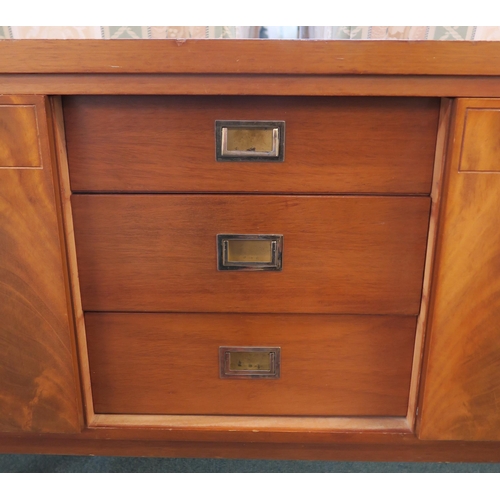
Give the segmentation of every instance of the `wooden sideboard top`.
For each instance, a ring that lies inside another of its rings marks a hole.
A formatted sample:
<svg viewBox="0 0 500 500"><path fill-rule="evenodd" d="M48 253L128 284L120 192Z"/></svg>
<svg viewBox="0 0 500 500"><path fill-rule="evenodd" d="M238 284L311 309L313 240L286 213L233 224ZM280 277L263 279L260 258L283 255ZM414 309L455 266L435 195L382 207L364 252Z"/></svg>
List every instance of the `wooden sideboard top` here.
<svg viewBox="0 0 500 500"><path fill-rule="evenodd" d="M500 42L426 41L240 40L180 40L0 40L0 94L18 93L35 94L187 94L326 95L384 95L474 97L500 97Z"/></svg>
<svg viewBox="0 0 500 500"><path fill-rule="evenodd" d="M260 40L179 40L6 40L0 42L0 73L95 73L99 74L156 73L291 74L351 75L355 74L388 75L455 75L500 76L500 42L400 41Z"/></svg>

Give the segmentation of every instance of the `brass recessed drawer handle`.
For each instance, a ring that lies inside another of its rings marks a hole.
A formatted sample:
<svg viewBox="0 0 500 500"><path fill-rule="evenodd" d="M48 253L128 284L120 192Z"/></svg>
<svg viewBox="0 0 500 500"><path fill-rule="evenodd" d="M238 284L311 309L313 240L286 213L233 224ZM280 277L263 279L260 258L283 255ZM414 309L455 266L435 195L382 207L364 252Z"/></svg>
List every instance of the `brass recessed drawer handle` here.
<svg viewBox="0 0 500 500"><path fill-rule="evenodd" d="M285 127L285 121L218 121L216 123L216 161L284 161Z"/></svg>
<svg viewBox="0 0 500 500"><path fill-rule="evenodd" d="M220 378L257 378L276 379L280 378L280 362L281 347L219 347Z"/></svg>
<svg viewBox="0 0 500 500"><path fill-rule="evenodd" d="M283 235L256 235L234 234L219 234L217 237L218 271L237 270L247 270L278 271L282 270Z"/></svg>

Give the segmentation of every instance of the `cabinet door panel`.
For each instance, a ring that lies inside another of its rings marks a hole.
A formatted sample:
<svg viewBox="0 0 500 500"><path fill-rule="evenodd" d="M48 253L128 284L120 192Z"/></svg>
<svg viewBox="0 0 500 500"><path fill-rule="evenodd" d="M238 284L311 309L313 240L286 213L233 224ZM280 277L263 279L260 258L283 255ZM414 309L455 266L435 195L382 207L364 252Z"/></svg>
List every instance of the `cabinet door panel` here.
<svg viewBox="0 0 500 500"><path fill-rule="evenodd" d="M429 329L425 379L422 394L419 436L424 439L469 440L500 440L500 174L500 100L461 99L456 102L451 134L448 168L443 187L444 194L436 259Z"/></svg>
<svg viewBox="0 0 500 500"><path fill-rule="evenodd" d="M63 249L54 185L54 168L49 141L46 98L36 96L24 97L5 97L0 97L0 431L53 432L61 433L76 432L80 429L77 388L73 363L73 350L71 340L71 323L65 280Z"/></svg>

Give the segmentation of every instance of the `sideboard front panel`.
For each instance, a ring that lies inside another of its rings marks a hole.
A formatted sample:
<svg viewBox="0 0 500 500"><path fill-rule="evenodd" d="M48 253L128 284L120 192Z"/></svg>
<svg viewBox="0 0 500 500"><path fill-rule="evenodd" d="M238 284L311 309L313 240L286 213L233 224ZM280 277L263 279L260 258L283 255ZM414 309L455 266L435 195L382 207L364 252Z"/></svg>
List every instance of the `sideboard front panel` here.
<svg viewBox="0 0 500 500"><path fill-rule="evenodd" d="M419 437L426 439L475 440L500 440L500 188L500 100L476 99L461 99L456 102L454 123L451 131L452 145L444 188L444 204L441 215L428 336L429 352L424 379Z"/></svg>

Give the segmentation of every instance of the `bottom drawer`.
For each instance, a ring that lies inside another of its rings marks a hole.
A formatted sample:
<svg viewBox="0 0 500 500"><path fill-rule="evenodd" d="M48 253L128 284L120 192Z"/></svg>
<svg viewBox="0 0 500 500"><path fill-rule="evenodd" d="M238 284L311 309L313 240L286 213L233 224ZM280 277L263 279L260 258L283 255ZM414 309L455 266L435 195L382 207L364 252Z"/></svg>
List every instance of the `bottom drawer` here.
<svg viewBox="0 0 500 500"><path fill-rule="evenodd" d="M415 317L387 316L269 315L245 314L86 313L85 317L95 413L101 414L307 415L330 416L360 415L405 416L407 407L416 321ZM281 347L281 371L279 379L236 379L220 378L219 367L219 346Z"/></svg>

